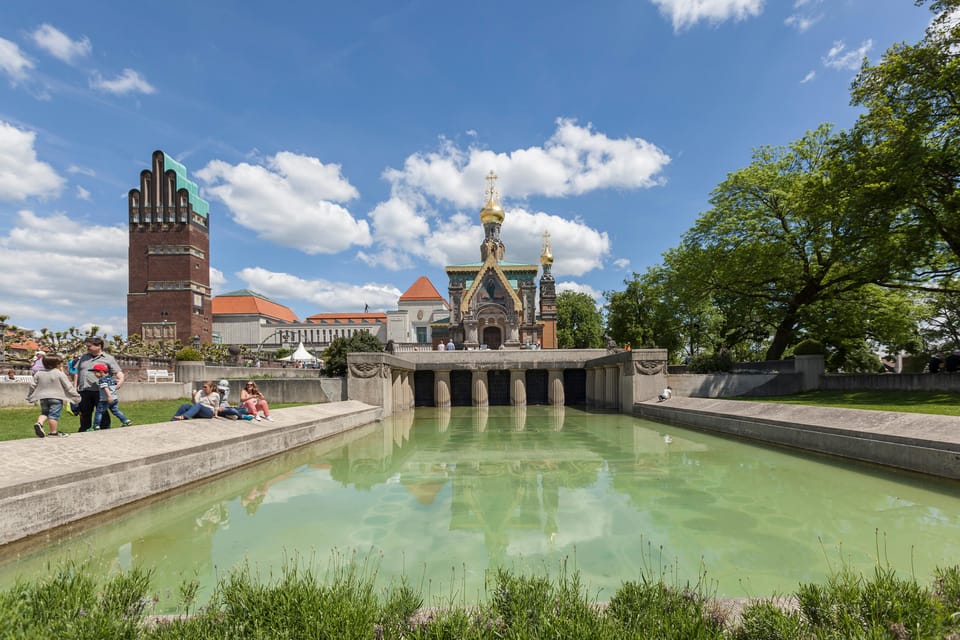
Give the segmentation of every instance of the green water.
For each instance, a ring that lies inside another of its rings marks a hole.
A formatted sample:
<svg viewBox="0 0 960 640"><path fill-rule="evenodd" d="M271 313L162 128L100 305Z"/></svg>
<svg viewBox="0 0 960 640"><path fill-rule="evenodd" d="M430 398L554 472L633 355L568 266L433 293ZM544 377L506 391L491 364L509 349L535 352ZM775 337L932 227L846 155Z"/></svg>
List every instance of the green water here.
<svg viewBox="0 0 960 640"><path fill-rule="evenodd" d="M842 561L869 573L878 559L927 584L934 567L960 563L960 483L761 446L613 414L591 414L572 409L495 407L488 409L421 409L282 456L110 517L99 524L60 530L45 537L47 545L10 545L0 557L0 586L9 586L17 574L36 575L66 557L94 557L105 568L152 567L163 610L173 609L179 582L197 578L207 594L220 576L245 559L264 576L291 557L325 566L333 554L348 558L354 552L372 557L384 582L405 574L424 589L428 604L453 595L468 603L482 597L485 571L497 565L554 573L564 561L579 570L592 595L607 600L619 584L646 572L672 581L696 581L703 573L720 597L758 596L793 592L800 582L820 581Z"/></svg>

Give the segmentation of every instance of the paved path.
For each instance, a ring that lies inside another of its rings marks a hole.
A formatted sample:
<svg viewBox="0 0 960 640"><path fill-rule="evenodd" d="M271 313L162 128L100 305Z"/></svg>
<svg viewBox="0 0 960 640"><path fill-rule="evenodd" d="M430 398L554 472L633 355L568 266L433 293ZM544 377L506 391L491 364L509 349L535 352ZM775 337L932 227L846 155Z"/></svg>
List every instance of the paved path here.
<svg viewBox="0 0 960 640"><path fill-rule="evenodd" d="M960 417L850 409L777 403L701 398L675 397L661 404L655 401L635 404L634 414L641 417L778 444L881 464L960 480Z"/></svg>
<svg viewBox="0 0 960 640"><path fill-rule="evenodd" d="M256 461L378 420L382 417L382 410L356 401L346 401L272 410L273 422L217 419L180 421L71 434L64 438L33 438L0 442L0 544L70 522Z"/></svg>

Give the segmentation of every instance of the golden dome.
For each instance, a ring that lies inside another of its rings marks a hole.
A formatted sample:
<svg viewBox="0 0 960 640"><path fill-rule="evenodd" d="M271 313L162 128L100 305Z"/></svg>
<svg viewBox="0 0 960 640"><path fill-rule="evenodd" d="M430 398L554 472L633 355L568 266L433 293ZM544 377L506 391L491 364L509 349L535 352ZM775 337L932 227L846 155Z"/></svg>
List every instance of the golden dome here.
<svg viewBox="0 0 960 640"><path fill-rule="evenodd" d="M543 247L541 255L541 264L545 266L553 264L553 258L549 239L550 235L548 231L544 231L543 238Z"/></svg>
<svg viewBox="0 0 960 640"><path fill-rule="evenodd" d="M502 224L504 217L504 211L492 196L480 213L480 219L483 224L494 223Z"/></svg>

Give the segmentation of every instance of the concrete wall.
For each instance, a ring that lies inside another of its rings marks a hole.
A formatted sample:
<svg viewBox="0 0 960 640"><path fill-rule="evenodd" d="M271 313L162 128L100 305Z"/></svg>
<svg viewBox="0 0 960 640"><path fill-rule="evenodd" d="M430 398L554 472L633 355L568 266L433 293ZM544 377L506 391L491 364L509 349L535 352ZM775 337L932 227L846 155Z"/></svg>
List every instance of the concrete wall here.
<svg viewBox="0 0 960 640"><path fill-rule="evenodd" d="M747 396L774 396L795 394L803 390L803 375L797 373L765 374L726 373L717 373L713 374L672 374L668 376L667 381L676 396L711 398Z"/></svg>
<svg viewBox="0 0 960 640"><path fill-rule="evenodd" d="M919 374L825 374L819 377L819 388L824 390L841 391L938 391L960 393L960 374L941 373L937 374L921 373Z"/></svg>

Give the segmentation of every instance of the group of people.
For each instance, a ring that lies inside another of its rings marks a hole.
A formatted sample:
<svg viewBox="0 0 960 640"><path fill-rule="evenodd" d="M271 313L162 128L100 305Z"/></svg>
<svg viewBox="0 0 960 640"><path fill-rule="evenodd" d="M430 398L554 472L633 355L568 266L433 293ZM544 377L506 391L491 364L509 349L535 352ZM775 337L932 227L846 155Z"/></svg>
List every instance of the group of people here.
<svg viewBox="0 0 960 640"><path fill-rule="evenodd" d="M119 391L125 380L124 373L115 358L104 351L104 340L98 336L85 339L86 353L70 359L66 364L61 356L38 351L31 366L32 376L25 401L40 405L40 414L32 427L37 437L62 437L68 435L59 429L59 423L65 408L80 419L79 432L111 428L111 414L126 427L133 423L119 408ZM247 382L240 394L240 403L235 408L228 403L229 383L224 379L218 383L208 382L194 394L194 403L181 405L173 419L210 418L217 416L236 419L265 420L271 421L269 405L253 381ZM9 372L7 377L13 379Z"/></svg>
<svg viewBox="0 0 960 640"><path fill-rule="evenodd" d="M124 373L114 357L104 352L104 341L98 337L90 337L85 340L86 353L70 360L70 378L64 370L64 359L58 355L48 355L42 351L37 352L31 368L33 374L26 399L30 403L40 403L40 414L33 426L35 433L38 437L60 437L68 435L59 430L59 423L66 402L72 414L80 416L80 431L111 428L111 413L126 427L133 423L119 409L119 389L124 381Z"/></svg>
<svg viewBox="0 0 960 640"><path fill-rule="evenodd" d="M231 406L228 398L230 389L228 380L221 380L217 383L212 381L204 382L201 388L194 393L193 402L180 405L171 421L194 419L209 419L217 417L232 419L259 420L273 421L267 400L254 381L248 381L240 391L240 401L237 406Z"/></svg>

